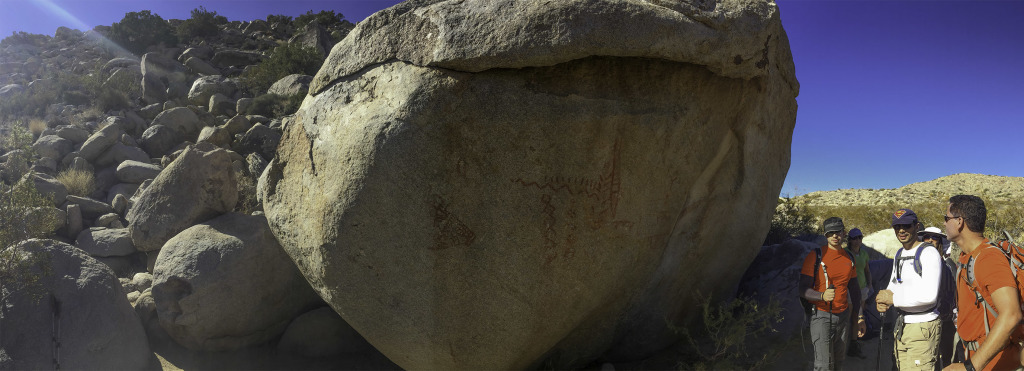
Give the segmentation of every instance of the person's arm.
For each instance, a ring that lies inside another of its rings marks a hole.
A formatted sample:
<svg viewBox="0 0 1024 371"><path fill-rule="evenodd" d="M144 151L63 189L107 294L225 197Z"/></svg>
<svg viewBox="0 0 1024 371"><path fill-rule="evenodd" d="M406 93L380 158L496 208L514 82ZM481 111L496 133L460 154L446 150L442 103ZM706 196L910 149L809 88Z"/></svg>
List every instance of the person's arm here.
<svg viewBox="0 0 1024 371"><path fill-rule="evenodd" d="M1019 305L1018 293L1016 287L1002 287L991 293L993 305L999 315L992 326L991 331L980 347L971 358L972 364L976 370L982 370L993 357L1008 344L1011 333L1021 321L1022 317Z"/></svg>
<svg viewBox="0 0 1024 371"><path fill-rule="evenodd" d="M809 301L831 301L834 297L834 289L829 289L824 292L820 292L815 290L811 287L813 283L813 278L809 276L801 274L798 289L800 293L801 297Z"/></svg>

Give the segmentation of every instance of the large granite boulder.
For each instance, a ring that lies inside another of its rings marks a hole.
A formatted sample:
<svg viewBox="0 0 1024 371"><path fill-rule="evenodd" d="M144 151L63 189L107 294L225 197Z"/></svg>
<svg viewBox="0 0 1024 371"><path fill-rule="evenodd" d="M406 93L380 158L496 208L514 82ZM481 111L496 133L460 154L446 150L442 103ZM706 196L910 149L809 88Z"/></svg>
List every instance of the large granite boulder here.
<svg viewBox="0 0 1024 371"><path fill-rule="evenodd" d="M234 350L263 343L283 333L292 319L322 302L275 239L264 217L230 213L189 228L166 242L155 263L152 293L161 325L178 343L193 350L212 351Z"/></svg>
<svg viewBox="0 0 1024 371"><path fill-rule="evenodd" d="M37 285L18 285L24 282L3 282L6 287L23 286L6 297L7 302L0 309L0 369L9 370L54 369L54 337L59 327L59 360L61 369L112 370L135 370L151 368L151 360L155 361L139 318L128 302L114 273L106 266L75 247L52 240L29 240L12 247L13 251L35 257L27 271L39 278Z"/></svg>
<svg viewBox="0 0 1024 371"><path fill-rule="evenodd" d="M155 178L130 210L126 218L129 222L129 229L136 248L141 251L155 251L160 249L167 240L191 226L231 211L237 202L238 196L235 174L232 170L232 159L228 151L216 147L208 143L200 143L194 146L190 146Z"/></svg>
<svg viewBox="0 0 1024 371"><path fill-rule="evenodd" d="M641 358L663 348L676 339L668 324L692 325L700 318L701 298L730 296L765 235L788 167L798 88L792 58L776 5L768 1L655 2L614 0L552 1L530 0L412 0L370 16L336 46L310 86L309 94L283 134L276 156L260 179L260 196L274 233L317 291L347 322L393 361L406 369L498 369L581 366L603 355L608 360Z"/></svg>
<svg viewBox="0 0 1024 371"><path fill-rule="evenodd" d="M73 142L56 135L45 135L47 136L42 136L33 144L33 148L40 157L45 157L60 160L73 150Z"/></svg>
<svg viewBox="0 0 1024 371"><path fill-rule="evenodd" d="M104 257L127 256L137 252L131 240L128 229L122 228L113 229L98 227L83 230L77 237L75 242L77 247L94 257Z"/></svg>

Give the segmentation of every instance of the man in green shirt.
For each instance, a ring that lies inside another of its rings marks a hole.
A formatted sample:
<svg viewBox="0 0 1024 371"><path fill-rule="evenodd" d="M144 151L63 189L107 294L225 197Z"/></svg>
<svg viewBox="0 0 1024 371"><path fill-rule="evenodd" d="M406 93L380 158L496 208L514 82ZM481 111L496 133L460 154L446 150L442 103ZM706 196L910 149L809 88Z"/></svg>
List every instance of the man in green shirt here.
<svg viewBox="0 0 1024 371"><path fill-rule="evenodd" d="M854 228L849 231L848 236L848 246L846 250L854 257L854 261L858 282L860 287L862 300L867 298L867 294L871 291L871 282L872 282L868 265L870 258L867 251L862 249L862 244L863 234L859 228ZM852 357L865 358L856 339L864 336L865 333L858 331L855 336L853 331L849 331L849 345L847 355ZM856 317L851 315L851 329L862 328L857 325L865 320L863 315L859 312ZM862 301L861 308L864 308Z"/></svg>

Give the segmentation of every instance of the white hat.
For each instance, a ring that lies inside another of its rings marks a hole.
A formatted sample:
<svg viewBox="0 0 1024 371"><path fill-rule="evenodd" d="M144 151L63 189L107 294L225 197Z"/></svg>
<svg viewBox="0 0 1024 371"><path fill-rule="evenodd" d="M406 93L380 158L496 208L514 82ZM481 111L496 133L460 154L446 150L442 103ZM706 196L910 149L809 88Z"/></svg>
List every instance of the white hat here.
<svg viewBox="0 0 1024 371"><path fill-rule="evenodd" d="M940 236L945 240L946 236L939 228L935 227L928 227L923 230L918 232L918 236L923 236L929 234L939 235Z"/></svg>

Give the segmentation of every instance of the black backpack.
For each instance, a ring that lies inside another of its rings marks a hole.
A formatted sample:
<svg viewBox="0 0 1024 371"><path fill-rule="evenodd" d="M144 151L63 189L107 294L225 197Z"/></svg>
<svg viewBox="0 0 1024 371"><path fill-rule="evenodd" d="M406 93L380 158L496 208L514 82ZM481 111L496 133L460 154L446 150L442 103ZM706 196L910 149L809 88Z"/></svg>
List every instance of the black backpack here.
<svg viewBox="0 0 1024 371"><path fill-rule="evenodd" d="M817 281L817 275L819 267L822 263L822 252L820 247L815 247L814 250L816 257L812 275L813 281L811 286L812 288L816 287ZM801 292L799 298L806 317L809 318L813 313L815 305L803 297ZM851 260L855 263L855 259L851 253L845 249L839 249L845 252Z"/></svg>
<svg viewBox="0 0 1024 371"><path fill-rule="evenodd" d="M939 252L941 272L939 288L936 305L921 312L905 313L908 314L914 314L927 313L938 308L939 318L944 321L952 320L957 298L955 276L943 259L941 252ZM938 252L938 248L929 243L922 243L913 257L902 257L903 247L898 250L894 260L894 266L898 266L896 263L901 260L908 260L913 259L913 264L914 270L919 276L923 276L922 271L922 265L920 261L921 253L928 247L934 247ZM894 276L891 280L895 280Z"/></svg>

